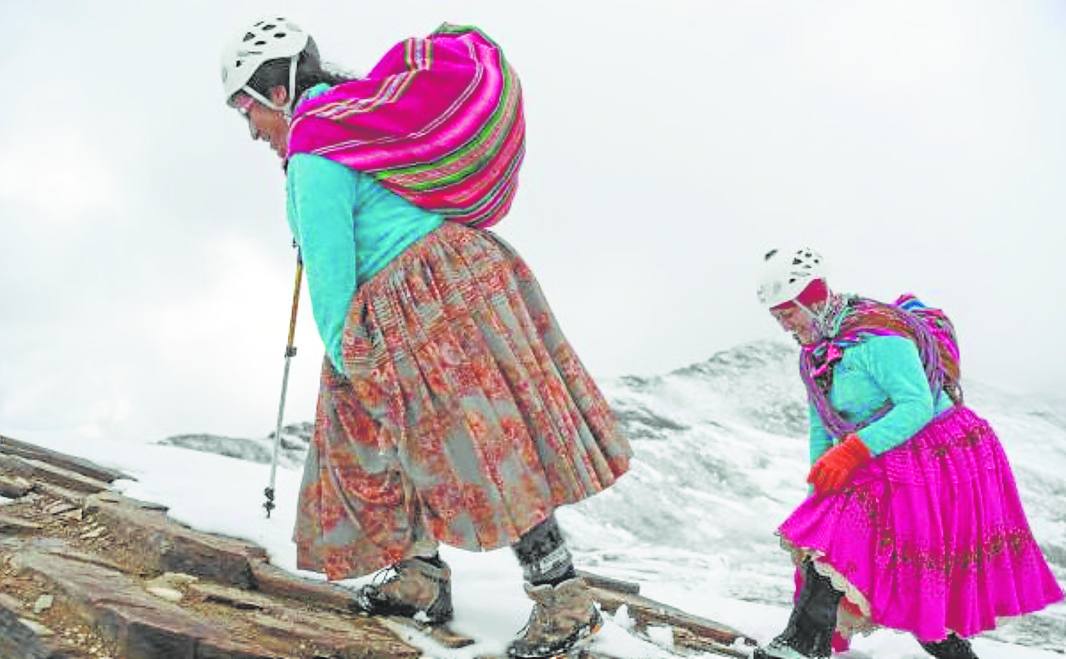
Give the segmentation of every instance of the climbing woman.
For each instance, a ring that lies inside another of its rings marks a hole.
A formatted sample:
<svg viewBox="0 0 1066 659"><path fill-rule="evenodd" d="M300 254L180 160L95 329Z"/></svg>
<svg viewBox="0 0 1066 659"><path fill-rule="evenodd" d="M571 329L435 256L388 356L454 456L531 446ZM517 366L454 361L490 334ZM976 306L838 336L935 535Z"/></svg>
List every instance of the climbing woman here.
<svg viewBox="0 0 1066 659"><path fill-rule="evenodd" d="M450 569L438 554L439 542L474 552L512 546L523 569L533 609L527 624L508 648L512 657L553 657L586 640L601 624L587 584L577 576L553 510L603 491L627 471L631 450L601 393L564 336L532 272L511 247L487 228L501 219L512 205L524 149L524 124L519 80L497 45L476 28L445 25L425 38L409 38L390 49L365 77L347 78L323 68L314 40L290 20L270 16L246 28L223 54L225 101L246 118L252 137L267 141L286 167L289 227L303 257L315 321L325 347L314 433L300 491L295 534L299 568L322 572L333 581L387 569L380 580L359 590L355 598L368 613L415 616L438 624L452 618Z"/></svg>
<svg viewBox="0 0 1066 659"><path fill-rule="evenodd" d="M801 345L800 371L810 403L810 495L779 528L779 536L797 564L799 590L785 631L754 654L758 658L794 659L830 656L833 646L842 650L853 633L883 627L912 633L929 654L940 659L975 659L967 638L995 627L999 618L1034 612L1064 597L1029 528L1008 461L992 427L964 404L959 379L959 352L948 316L908 295L891 304L834 292L827 286L821 256L809 249L771 251L766 257L758 297L784 329L792 333Z"/></svg>

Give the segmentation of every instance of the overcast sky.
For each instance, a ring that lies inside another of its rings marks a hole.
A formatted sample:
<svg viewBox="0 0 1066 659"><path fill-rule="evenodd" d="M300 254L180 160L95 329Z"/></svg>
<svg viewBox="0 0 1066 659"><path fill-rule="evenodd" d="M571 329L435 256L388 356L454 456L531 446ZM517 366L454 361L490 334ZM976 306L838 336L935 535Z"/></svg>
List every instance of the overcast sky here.
<svg viewBox="0 0 1066 659"><path fill-rule="evenodd" d="M284 180L276 159L264 143L252 143L238 114L223 105L218 59L223 45L266 10L290 16L314 35L325 59L365 72L392 43L448 22L478 24L502 45L523 80L528 119L528 151L513 212L498 229L532 264L567 334L592 372L602 376L669 371L749 340L781 335L755 301L753 280L763 251L799 240L819 249L831 260L835 287L886 299L908 290L947 309L960 329L965 375L1028 394L1058 394L1066 364L1063 291L1066 272L1066 4L1058 0L841 2L790 0L500 2L496 1L285 2L58 2L3 0L0 128L0 433L26 437L48 434L143 439L197 431L260 437L272 429L280 385L294 257L284 218ZM322 352L304 292L287 419L312 419Z"/></svg>

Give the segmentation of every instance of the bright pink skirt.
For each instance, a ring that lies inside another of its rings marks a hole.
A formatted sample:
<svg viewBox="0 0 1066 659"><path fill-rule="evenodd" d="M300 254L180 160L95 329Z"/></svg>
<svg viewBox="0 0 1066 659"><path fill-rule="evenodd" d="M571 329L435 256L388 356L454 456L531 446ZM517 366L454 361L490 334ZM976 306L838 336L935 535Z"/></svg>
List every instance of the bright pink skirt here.
<svg viewBox="0 0 1066 659"><path fill-rule="evenodd" d="M1009 464L997 436L987 422L961 405L943 413L904 444L874 459L859 471L843 490L823 496L811 495L778 529L784 543L798 558L813 556L819 571L830 576L837 587L845 592L838 629L845 635L874 625L911 632L921 641L939 641L952 631L965 638L994 628L998 618L1032 613L1064 598L1030 530Z"/></svg>

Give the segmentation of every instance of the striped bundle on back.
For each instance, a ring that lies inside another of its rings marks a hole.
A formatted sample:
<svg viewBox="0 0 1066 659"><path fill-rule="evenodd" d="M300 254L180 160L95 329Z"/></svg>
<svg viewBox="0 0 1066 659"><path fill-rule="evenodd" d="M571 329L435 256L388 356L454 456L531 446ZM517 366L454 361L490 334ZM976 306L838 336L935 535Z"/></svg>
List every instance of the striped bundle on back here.
<svg viewBox="0 0 1066 659"><path fill-rule="evenodd" d="M517 189L517 175L524 153L524 120L519 80L496 44L475 28L445 24L427 38L411 38L394 46L366 77L343 83L297 106L290 131L289 154L304 153L319 155L375 177L384 186L423 209L442 214L446 219L477 227L490 227L506 215Z"/></svg>

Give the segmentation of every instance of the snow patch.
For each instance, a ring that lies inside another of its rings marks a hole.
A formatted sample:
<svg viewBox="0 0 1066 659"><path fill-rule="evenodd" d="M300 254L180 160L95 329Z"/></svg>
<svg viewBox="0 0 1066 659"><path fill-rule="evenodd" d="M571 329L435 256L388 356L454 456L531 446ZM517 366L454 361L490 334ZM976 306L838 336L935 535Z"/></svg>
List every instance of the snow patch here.
<svg viewBox="0 0 1066 659"><path fill-rule="evenodd" d="M639 582L644 595L742 630L765 643L782 630L788 617L792 594L792 565L774 537L774 528L806 494L805 398L796 373L794 348L763 341L717 355L702 363L655 378L622 378L602 383L614 408L627 411L622 420L637 453L630 473L602 494L558 512L578 566L607 576ZM278 470L275 512L266 520L262 505L270 467L262 463L174 446L50 438L40 443L126 472L140 480L117 483L128 496L168 505L173 517L203 530L250 540L264 546L276 565L296 573L292 531L301 472L295 456ZM993 423L1013 464L1031 524L1061 582L1066 580L1066 519L1060 510L1066 483L1066 411L1059 404L1018 398L981 386L967 388L970 404ZM464 659L501 652L525 623L532 603L524 596L520 569L510 549L475 554L444 547L441 554L453 568L454 629L478 638L476 646L448 651L414 631L411 640L433 658ZM1066 606L1058 605L1033 616L1007 621L997 630L974 640L975 650L984 659L1060 659L1066 631ZM630 612L622 610L606 618L593 646L608 655L645 659L673 656L668 648L634 635ZM857 640L846 658L917 659L926 655L910 636L885 631ZM303 572L302 576L321 579L321 575ZM344 583L359 585L370 577Z"/></svg>

